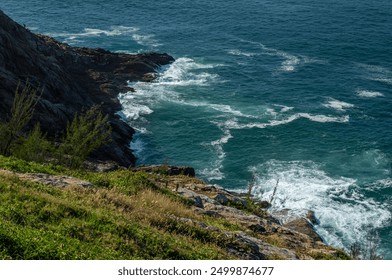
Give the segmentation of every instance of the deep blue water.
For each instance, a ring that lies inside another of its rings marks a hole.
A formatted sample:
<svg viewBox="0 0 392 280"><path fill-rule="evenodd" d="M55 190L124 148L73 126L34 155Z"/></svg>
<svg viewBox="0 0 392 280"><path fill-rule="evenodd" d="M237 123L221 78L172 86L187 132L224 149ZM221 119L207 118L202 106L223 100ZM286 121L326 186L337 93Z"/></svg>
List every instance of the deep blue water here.
<svg viewBox="0 0 392 280"><path fill-rule="evenodd" d="M49 1L35 0L27 1L1 0L0 8L17 21L37 32L44 33L75 46L101 47L113 51L134 53L148 51L166 52L176 57L176 62L162 69L158 81L154 83L133 83L136 93L122 93L120 97L124 108L122 116L139 131L132 145L141 163L164 163L194 166L200 177L229 189L245 190L253 173L257 179L254 194L269 200L278 179L278 187L272 211L276 211L286 208L299 215L308 209L313 210L321 223L316 229L328 243L347 249L356 240L366 245L367 232L375 229L380 238L380 254L392 260L392 230L391 226L392 186L392 2L388 0L369 1L359 0L285 0L279 1L253 0L177 1L121 0Z"/></svg>

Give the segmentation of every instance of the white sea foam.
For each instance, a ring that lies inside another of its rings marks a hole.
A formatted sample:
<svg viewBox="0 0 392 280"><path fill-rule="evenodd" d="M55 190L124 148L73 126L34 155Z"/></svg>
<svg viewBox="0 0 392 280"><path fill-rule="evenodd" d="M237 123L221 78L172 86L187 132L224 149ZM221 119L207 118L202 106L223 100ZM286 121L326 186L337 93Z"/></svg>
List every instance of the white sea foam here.
<svg viewBox="0 0 392 280"><path fill-rule="evenodd" d="M329 98L327 102L324 104L322 105L325 107L334 109L340 111L345 111L346 109L354 107L354 105L346 102L341 101L331 98Z"/></svg>
<svg viewBox="0 0 392 280"><path fill-rule="evenodd" d="M280 113L284 113L290 111L294 109L294 107L286 106L285 105L273 104L275 107L280 107L281 109L280 108Z"/></svg>
<svg viewBox="0 0 392 280"><path fill-rule="evenodd" d="M256 128L260 128L262 129L268 127L283 125L287 124L302 118L307 119L314 122L325 123L329 123L333 122L340 123L345 123L349 121L349 116L338 116L314 115L307 113L297 113L286 118L270 120L269 122L261 123L244 123L242 124L237 121L233 120L228 121L223 124L230 129L235 129Z"/></svg>
<svg viewBox="0 0 392 280"><path fill-rule="evenodd" d="M223 134L221 138L210 142L207 146L210 146L215 154L215 159L209 166L209 167L202 170L201 175L209 180L221 180L225 177L223 172L221 170L223 167L223 162L226 156L223 145L228 143L231 138L233 137L230 131L227 127L223 126L219 123L215 122L211 122L218 126L222 130Z"/></svg>
<svg viewBox="0 0 392 280"><path fill-rule="evenodd" d="M384 96L384 94L380 92L376 91L360 90L358 90L357 93L358 96L362 97L371 98L376 97L380 97Z"/></svg>
<svg viewBox="0 0 392 280"><path fill-rule="evenodd" d="M271 160L250 170L256 174L256 186L254 190L255 195L265 200L270 200L278 180L278 187L272 205L272 211L276 212L285 209L290 209L291 215L302 216L309 210L313 210L320 223L316 228L317 232L324 238L327 243L343 248L347 248L356 241L365 241L367 229L383 227L392 217L387 205L379 203L361 194L361 190L354 179L342 177L332 177L325 172L316 164L310 161L304 162L297 161L287 162Z"/></svg>
<svg viewBox="0 0 392 280"><path fill-rule="evenodd" d="M388 85L392 85L392 78L373 78L372 80L388 84Z"/></svg>
<svg viewBox="0 0 392 280"><path fill-rule="evenodd" d="M146 46L157 47L162 45L155 37L154 35L144 35L138 34L134 33L136 34L132 34L132 37L138 44Z"/></svg>
<svg viewBox="0 0 392 280"><path fill-rule="evenodd" d="M134 33L139 31L139 29L134 27L121 26L118 26L114 27L110 28L112 29L107 30L92 28L84 28L83 32L77 33L47 33L47 35L55 37L64 37L68 39L73 39L83 37L95 37L104 35L107 36L113 36L130 35L134 34Z"/></svg>
<svg viewBox="0 0 392 280"><path fill-rule="evenodd" d="M206 168L200 171L200 172L201 177L208 178L206 179L210 181L215 180L220 180L224 179L224 175L221 170L222 166L217 163L212 163L211 166L215 166L218 165L218 167L214 168Z"/></svg>
<svg viewBox="0 0 392 280"><path fill-rule="evenodd" d="M191 85L206 86L211 82L215 81L220 77L216 74L210 73L203 71L202 72L199 70L208 69L212 69L217 65L196 63L193 59L184 57L176 59L176 61L166 68L166 70L159 76L158 81L159 85L178 86L187 86Z"/></svg>
<svg viewBox="0 0 392 280"><path fill-rule="evenodd" d="M54 37L59 37L64 38L65 41L71 43L80 42L82 38L89 37L94 37L107 36L111 37L116 36L130 36L136 42L141 45L151 47L157 47L162 45L155 37L153 34L144 34L140 33L140 29L135 27L121 26L114 26L107 30L103 29L91 28L84 28L83 32L75 33L47 33L47 35Z"/></svg>
<svg viewBox="0 0 392 280"><path fill-rule="evenodd" d="M389 69L381 66L375 65L371 65L359 63L356 65L360 68L359 69L363 70L365 78L369 79L370 80L376 81L388 84L388 85L392 85L392 71Z"/></svg>
<svg viewBox="0 0 392 280"><path fill-rule="evenodd" d="M136 82L129 85L136 90L118 95L123 108L122 113L123 117L135 127L142 131L145 122L144 117L153 113L156 106L160 106L162 102L181 103L187 104L181 97L180 93L175 88L190 85L205 86L216 80L217 75L211 74L205 71L205 69L212 69L215 65L199 63L189 58L180 58L168 66L164 67L155 81L149 83L145 82ZM219 110L230 110L230 108L223 105ZM213 103L212 107L219 109L220 104L215 107Z"/></svg>
<svg viewBox="0 0 392 280"><path fill-rule="evenodd" d="M228 53L232 55L239 56L251 57L256 55L256 53L246 52L236 49L232 49L234 50L229 50Z"/></svg>
<svg viewBox="0 0 392 280"><path fill-rule="evenodd" d="M284 72L291 72L295 70L296 70L296 66L301 63L301 59L299 57L280 50L268 47L263 44L260 44L261 48L265 51L265 54L273 56L277 56L283 58L284 60L281 64L280 70Z"/></svg>

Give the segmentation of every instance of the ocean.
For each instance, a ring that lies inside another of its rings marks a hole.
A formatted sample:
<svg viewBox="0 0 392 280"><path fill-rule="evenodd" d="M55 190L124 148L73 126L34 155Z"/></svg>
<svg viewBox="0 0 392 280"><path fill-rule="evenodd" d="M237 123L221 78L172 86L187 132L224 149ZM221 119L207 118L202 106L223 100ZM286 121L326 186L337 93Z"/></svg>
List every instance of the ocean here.
<svg viewBox="0 0 392 280"><path fill-rule="evenodd" d="M119 98L123 106L120 116L137 130L131 146L138 158L138 164L155 164L159 163L193 166L199 177L230 190L246 192L253 177L253 194L269 201L277 184L271 212L289 209L292 215L303 215L311 209L320 223L315 227L326 243L348 250L355 241L366 247L369 243L369 236L377 237L378 253L386 259L392 259L392 12L392 0L367 1L361 0L280 0L153 1L149 0L74 1L34 0L27 1L1 0L0 8L15 20L35 32L50 35L73 46L100 47L115 52L136 53L153 51L169 53L176 59L174 63L160 69L158 79L152 83L137 82L129 84L137 91L120 93Z"/></svg>

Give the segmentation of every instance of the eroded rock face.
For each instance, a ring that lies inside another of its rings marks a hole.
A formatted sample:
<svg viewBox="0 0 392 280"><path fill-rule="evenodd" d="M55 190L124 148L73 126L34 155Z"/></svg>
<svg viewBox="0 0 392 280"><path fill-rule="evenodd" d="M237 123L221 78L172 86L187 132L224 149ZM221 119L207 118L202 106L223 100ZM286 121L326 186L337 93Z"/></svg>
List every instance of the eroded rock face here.
<svg viewBox="0 0 392 280"><path fill-rule="evenodd" d="M95 105L100 105L103 113L108 114L113 129L112 142L94 153L93 158L101 160L113 160L124 166L134 165L135 159L129 146L134 130L114 114L122 108L117 98L118 93L131 90L127 85L127 81L145 80L146 75L152 78L158 67L174 61L173 57L166 54L151 53L135 55L112 53L102 49L76 48L59 42L48 36L34 34L25 28L13 21L0 10L0 119L4 120L9 113L15 90L18 84L28 81L36 88L42 89L43 93L31 123L39 121L43 130L48 133L48 136L53 138L63 131L68 121L73 117L75 113Z"/></svg>

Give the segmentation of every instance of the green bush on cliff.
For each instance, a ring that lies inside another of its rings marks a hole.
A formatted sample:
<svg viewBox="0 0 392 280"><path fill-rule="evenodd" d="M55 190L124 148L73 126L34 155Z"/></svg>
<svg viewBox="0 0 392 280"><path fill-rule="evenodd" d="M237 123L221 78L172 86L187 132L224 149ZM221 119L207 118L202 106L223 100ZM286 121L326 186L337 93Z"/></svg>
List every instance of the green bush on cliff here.
<svg viewBox="0 0 392 280"><path fill-rule="evenodd" d="M22 90L20 90L20 83L15 92L15 96L11 110L11 114L8 118L5 123L0 123L0 153L7 156L11 154L11 150L13 145L19 140L24 137L22 131L30 121L33 115L36 106L39 100L39 97L37 93L37 89L33 88L27 80Z"/></svg>
<svg viewBox="0 0 392 280"><path fill-rule="evenodd" d="M17 87L10 115L5 122L0 122L0 154L7 156L11 155L28 161L43 162L49 160L75 168L81 167L81 165L91 153L102 145L109 142L111 133L111 128L108 120L108 116L103 116L97 105L79 114L75 114L74 118L68 124L60 145L55 145L47 139L45 134L41 131L39 123L36 123L32 131L28 132L24 131L26 127L31 120L36 106L39 100L39 96L36 89L27 82L21 91L19 86Z"/></svg>
<svg viewBox="0 0 392 280"><path fill-rule="evenodd" d="M32 131L28 135L27 137L20 139L19 143L12 146L11 152L13 156L29 161L39 162L43 162L53 155L55 150L55 146L51 142L46 139L46 135L42 132L39 124L36 124Z"/></svg>
<svg viewBox="0 0 392 280"><path fill-rule="evenodd" d="M111 129L110 125L108 121L108 116L103 116L98 107L94 106L81 114L76 114L72 121L67 126L66 132L61 145L58 150L59 157L61 163L64 163L71 167L80 167L89 154L104 144L110 141Z"/></svg>

